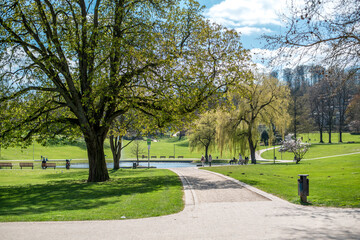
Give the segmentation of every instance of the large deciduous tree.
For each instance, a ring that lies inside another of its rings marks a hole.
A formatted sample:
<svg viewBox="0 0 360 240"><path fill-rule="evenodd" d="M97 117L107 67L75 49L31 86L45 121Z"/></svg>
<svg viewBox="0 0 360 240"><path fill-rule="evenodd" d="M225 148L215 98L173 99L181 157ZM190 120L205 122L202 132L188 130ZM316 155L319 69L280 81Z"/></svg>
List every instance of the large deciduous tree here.
<svg viewBox="0 0 360 240"><path fill-rule="evenodd" d="M232 89L228 94L229 106L221 110L217 117L219 118L218 125L217 143L222 153L225 146L229 146L235 149L239 148L242 155L247 147L250 149L251 161L256 164L255 152L259 138L259 125L267 125L272 129L271 125L274 124L281 133L285 130L286 125L290 123L290 117L287 111L288 107L290 93L289 88L276 79L262 75L263 76L255 76L254 82L249 81L244 84L240 84Z"/></svg>
<svg viewBox="0 0 360 240"><path fill-rule="evenodd" d="M105 161L103 145L112 121L132 108L154 117L161 124L192 112L201 107L206 100L216 92L226 90L226 86L234 81L241 70L242 60L247 56L241 46L239 34L204 20L200 13L202 9L196 1L158 0L75 0L0 0L0 23L1 81L6 81L11 83L0 99L1 106L5 111L1 118L3 123L1 135L7 142L31 139L35 134L45 138L51 135L71 133L75 130L80 132L86 141L89 164L89 182L104 181L109 179Z"/></svg>

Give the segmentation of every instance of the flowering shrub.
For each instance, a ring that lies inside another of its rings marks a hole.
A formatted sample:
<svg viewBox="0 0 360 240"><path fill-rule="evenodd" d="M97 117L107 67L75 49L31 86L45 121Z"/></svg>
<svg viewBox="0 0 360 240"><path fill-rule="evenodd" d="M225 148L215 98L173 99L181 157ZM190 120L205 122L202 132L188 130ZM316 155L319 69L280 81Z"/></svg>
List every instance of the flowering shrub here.
<svg viewBox="0 0 360 240"><path fill-rule="evenodd" d="M306 154L310 147L310 144L301 142L301 139L295 140L294 140L290 139L292 140L287 140L283 141L283 144L279 150L279 152L286 152L286 151L294 153L294 161L296 161L296 164L300 162L300 161L304 156Z"/></svg>

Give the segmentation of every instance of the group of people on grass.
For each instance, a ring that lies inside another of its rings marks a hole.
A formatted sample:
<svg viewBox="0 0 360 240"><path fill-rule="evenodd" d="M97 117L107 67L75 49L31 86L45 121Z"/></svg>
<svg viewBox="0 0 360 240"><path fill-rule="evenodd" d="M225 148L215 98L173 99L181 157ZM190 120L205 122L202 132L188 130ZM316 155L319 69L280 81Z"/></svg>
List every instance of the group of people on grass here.
<svg viewBox="0 0 360 240"><path fill-rule="evenodd" d="M231 160L230 161L229 163L232 164L232 163L234 164L239 163L237 164L242 165L247 164L247 163L249 159L248 157L243 158L241 154L239 154L239 158L237 161L235 157ZM206 166L205 165L205 162L206 160L203 154L201 158L202 167ZM210 167L211 167L212 159L213 161L211 154L209 154L208 161Z"/></svg>

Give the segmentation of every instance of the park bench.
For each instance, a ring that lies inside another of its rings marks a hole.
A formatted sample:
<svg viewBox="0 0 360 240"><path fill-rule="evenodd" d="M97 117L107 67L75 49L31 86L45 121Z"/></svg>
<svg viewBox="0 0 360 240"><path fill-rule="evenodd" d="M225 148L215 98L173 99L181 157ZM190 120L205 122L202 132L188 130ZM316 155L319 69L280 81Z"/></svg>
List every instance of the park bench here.
<svg viewBox="0 0 360 240"><path fill-rule="evenodd" d="M145 158L147 157L144 155L142 155L143 160Z"/></svg>
<svg viewBox="0 0 360 240"><path fill-rule="evenodd" d="M230 166L232 164L236 164L237 163L237 159L233 158L235 159L231 159L229 162Z"/></svg>
<svg viewBox="0 0 360 240"><path fill-rule="evenodd" d="M183 160L184 156L178 156L178 158L182 158Z"/></svg>
<svg viewBox="0 0 360 240"><path fill-rule="evenodd" d="M166 158L166 156L160 156L160 160L162 158Z"/></svg>
<svg viewBox="0 0 360 240"><path fill-rule="evenodd" d="M54 167L55 170L56 167L56 163L48 163L47 161L46 166L47 167Z"/></svg>
<svg viewBox="0 0 360 240"><path fill-rule="evenodd" d="M24 167L31 167L33 170L33 163L24 162L20 162L19 165L21 169Z"/></svg>
<svg viewBox="0 0 360 240"><path fill-rule="evenodd" d="M151 158L156 158L156 156L151 156Z"/></svg>
<svg viewBox="0 0 360 240"><path fill-rule="evenodd" d="M12 170L12 163L0 163L0 168L5 167L10 167Z"/></svg>
<svg viewBox="0 0 360 240"><path fill-rule="evenodd" d="M174 158L175 160L175 156L169 156L169 158Z"/></svg>

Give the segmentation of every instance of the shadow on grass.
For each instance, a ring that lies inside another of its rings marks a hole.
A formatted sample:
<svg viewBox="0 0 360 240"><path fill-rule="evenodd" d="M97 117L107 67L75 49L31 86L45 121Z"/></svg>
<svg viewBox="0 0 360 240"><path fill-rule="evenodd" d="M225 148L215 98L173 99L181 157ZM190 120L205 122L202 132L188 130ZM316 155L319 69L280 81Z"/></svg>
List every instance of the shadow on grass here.
<svg viewBox="0 0 360 240"><path fill-rule="evenodd" d="M177 143L176 142L176 146L181 147L189 147L189 142L187 141L182 140L180 141Z"/></svg>
<svg viewBox="0 0 360 240"><path fill-rule="evenodd" d="M303 202L300 200L299 199L298 203L305 206L311 206L314 205L310 202Z"/></svg>
<svg viewBox="0 0 360 240"><path fill-rule="evenodd" d="M121 178L115 178L107 182L99 183L88 183L83 180L73 181L75 180L65 180L55 181L49 184L33 185L9 187L0 187L0 215L24 215L48 213L52 211L66 211L73 210L94 209L108 204L112 204L121 201L121 196L146 193L157 191L163 187L178 186L182 186L177 176L151 176L153 177Z"/></svg>

